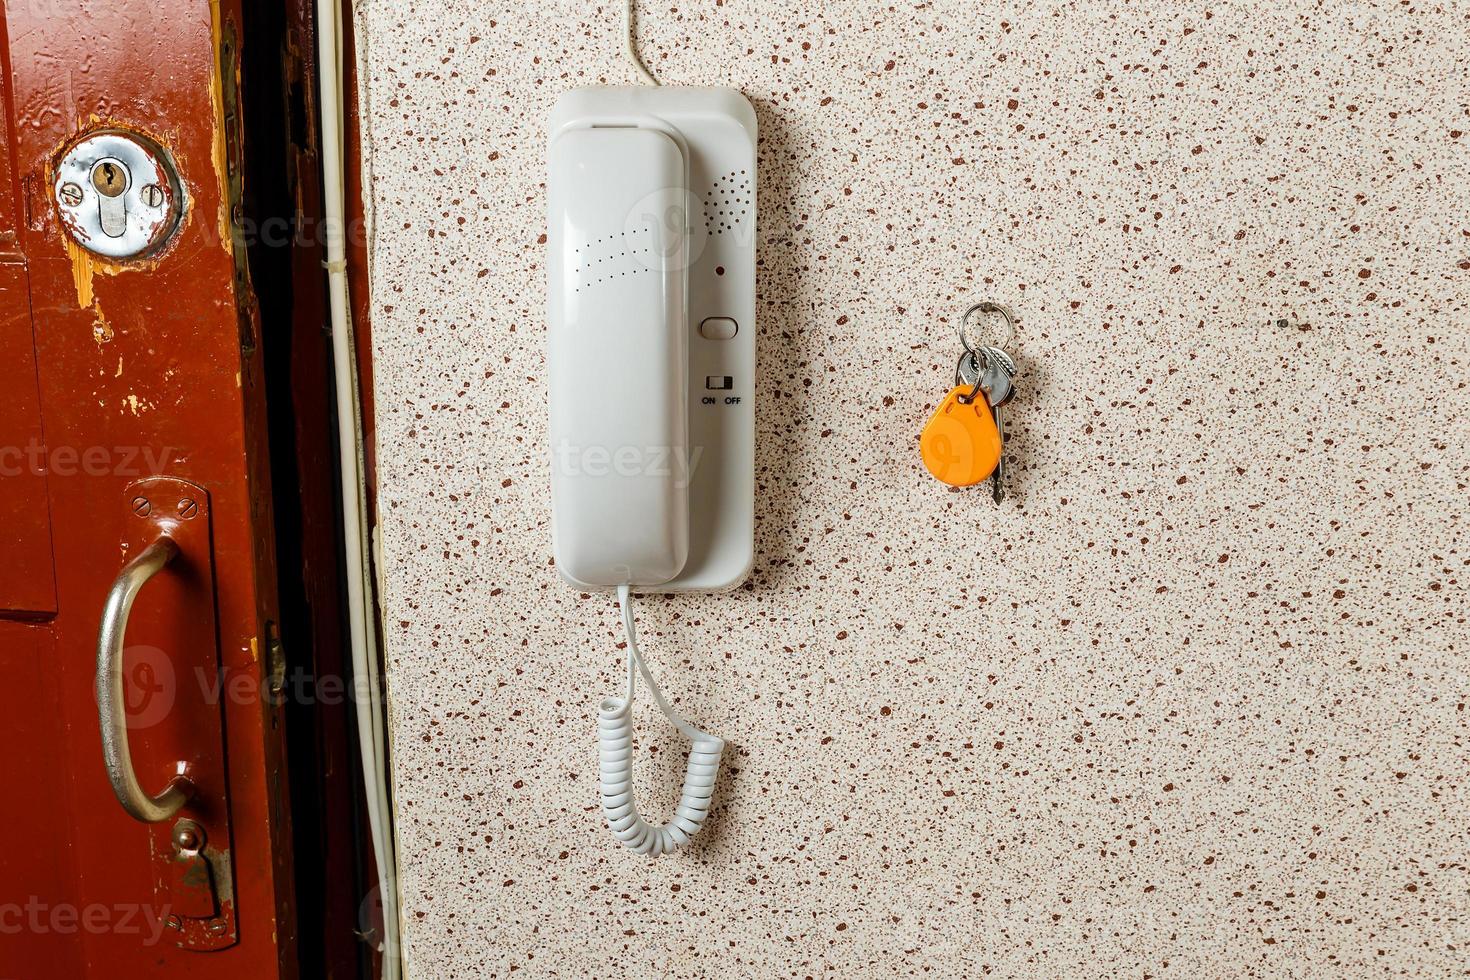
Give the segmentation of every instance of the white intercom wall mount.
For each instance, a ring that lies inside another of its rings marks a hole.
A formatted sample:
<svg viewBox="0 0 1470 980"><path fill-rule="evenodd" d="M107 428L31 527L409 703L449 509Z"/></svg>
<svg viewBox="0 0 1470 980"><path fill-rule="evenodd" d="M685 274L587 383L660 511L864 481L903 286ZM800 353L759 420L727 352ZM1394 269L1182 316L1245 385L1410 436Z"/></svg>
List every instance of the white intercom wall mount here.
<svg viewBox="0 0 1470 980"><path fill-rule="evenodd" d="M683 721L663 697L642 660L629 603L632 592L721 591L740 585L753 563L756 172L756 119L750 104L733 88L631 87L572 90L558 101L548 124L548 355L554 556L559 575L580 589L617 589L628 639L627 696L606 699L599 710L600 782L604 813L616 839L641 854L665 854L691 839L707 816L724 741ZM669 825L651 827L639 814L632 798L632 701L640 673L663 712L692 742L683 796Z"/></svg>

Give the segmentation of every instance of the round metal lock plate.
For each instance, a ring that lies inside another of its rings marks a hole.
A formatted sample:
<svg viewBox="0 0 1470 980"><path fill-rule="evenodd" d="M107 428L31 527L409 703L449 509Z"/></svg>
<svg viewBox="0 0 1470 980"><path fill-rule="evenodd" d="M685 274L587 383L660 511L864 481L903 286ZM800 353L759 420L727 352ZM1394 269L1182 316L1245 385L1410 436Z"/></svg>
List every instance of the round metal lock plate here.
<svg viewBox="0 0 1470 980"><path fill-rule="evenodd" d="M61 220L69 235L88 251L113 259L143 258L158 251L176 230L185 205L176 170L163 149L133 134L118 132L102 132L88 136L72 147L58 163L55 193Z"/></svg>

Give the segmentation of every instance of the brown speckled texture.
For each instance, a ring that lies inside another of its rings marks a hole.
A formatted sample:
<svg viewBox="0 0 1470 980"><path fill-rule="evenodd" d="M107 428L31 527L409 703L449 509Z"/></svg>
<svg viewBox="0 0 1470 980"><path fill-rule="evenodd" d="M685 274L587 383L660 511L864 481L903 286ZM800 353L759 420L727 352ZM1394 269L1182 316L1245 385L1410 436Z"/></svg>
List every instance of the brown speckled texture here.
<svg viewBox="0 0 1470 980"><path fill-rule="evenodd" d="M361 0L373 169L375 347L392 728L408 956L413 977L1462 976L1470 962L1470 628L1467 623L1470 372L1470 22L1464 5L1409 2L1276 5L641 2L641 51L666 83L730 83L751 97L760 125L759 554L749 587L726 597L645 598L638 609L653 664L693 720L733 741L711 825L692 850L652 864L613 845L596 803L593 711L621 676L615 603L568 589L550 569L544 306L544 118L559 93L578 84L628 83L614 3ZM1011 411L1012 501L945 489L920 466L916 433L953 376L953 316L982 295L1014 304L1024 382ZM642 702L641 794L656 815L672 806L683 746Z"/></svg>

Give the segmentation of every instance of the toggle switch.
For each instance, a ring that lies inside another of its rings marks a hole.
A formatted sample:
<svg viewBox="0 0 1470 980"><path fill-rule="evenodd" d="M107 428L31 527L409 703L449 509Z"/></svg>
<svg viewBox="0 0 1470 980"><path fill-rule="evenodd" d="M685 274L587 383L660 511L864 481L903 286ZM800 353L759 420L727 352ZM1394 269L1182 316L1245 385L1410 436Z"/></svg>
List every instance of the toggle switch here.
<svg viewBox="0 0 1470 980"><path fill-rule="evenodd" d="M733 378L729 376L707 376L706 381L706 389L710 390L725 391L733 389Z"/></svg>
<svg viewBox="0 0 1470 980"><path fill-rule="evenodd" d="M701 322L699 330L702 337L712 340L728 340L734 338L738 332L738 324L734 319L727 317L708 317Z"/></svg>

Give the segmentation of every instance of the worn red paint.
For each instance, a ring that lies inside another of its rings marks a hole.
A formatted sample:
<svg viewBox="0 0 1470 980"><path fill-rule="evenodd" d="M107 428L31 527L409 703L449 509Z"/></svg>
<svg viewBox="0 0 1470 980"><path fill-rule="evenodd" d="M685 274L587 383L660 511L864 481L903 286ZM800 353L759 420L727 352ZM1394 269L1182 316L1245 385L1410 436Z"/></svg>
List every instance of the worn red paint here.
<svg viewBox="0 0 1470 980"><path fill-rule="evenodd" d="M239 22L241 0L117 0L88 4L12 2L2 7L6 134L0 182L0 348L10 361L0 445L27 438L40 416L48 452L108 449L111 466L10 484L0 494L0 521L26 513L27 539L0 574L0 735L26 751L0 753L0 777L34 804L6 807L0 817L0 902L35 899L46 909L132 909L137 924L156 914L150 830L125 815L114 799L102 763L92 688L96 631L104 597L124 559L128 513L118 502L146 458L160 460L163 472L206 486L211 496L220 670L264 684L263 637L277 614L259 353L241 353L241 336L254 336L248 283L239 284L230 236L228 154L238 146L224 102L220 50ZM28 928L0 942L0 974L34 977L294 976L290 850L279 710L262 698L225 699L228 785L240 942L220 952L190 953L121 927L119 911L100 928ZM170 149L190 205L175 242L147 263L102 263L69 244L50 196L48 176L63 147L92 127L122 126L149 134ZM139 598L140 624L167 621L166 592ZM27 400L24 354L33 342L36 398ZM145 784L156 788L161 773L139 770ZM44 587L54 553L54 597ZM197 733L175 729L167 739L188 739ZM44 533L46 513L51 519L49 555Z"/></svg>

